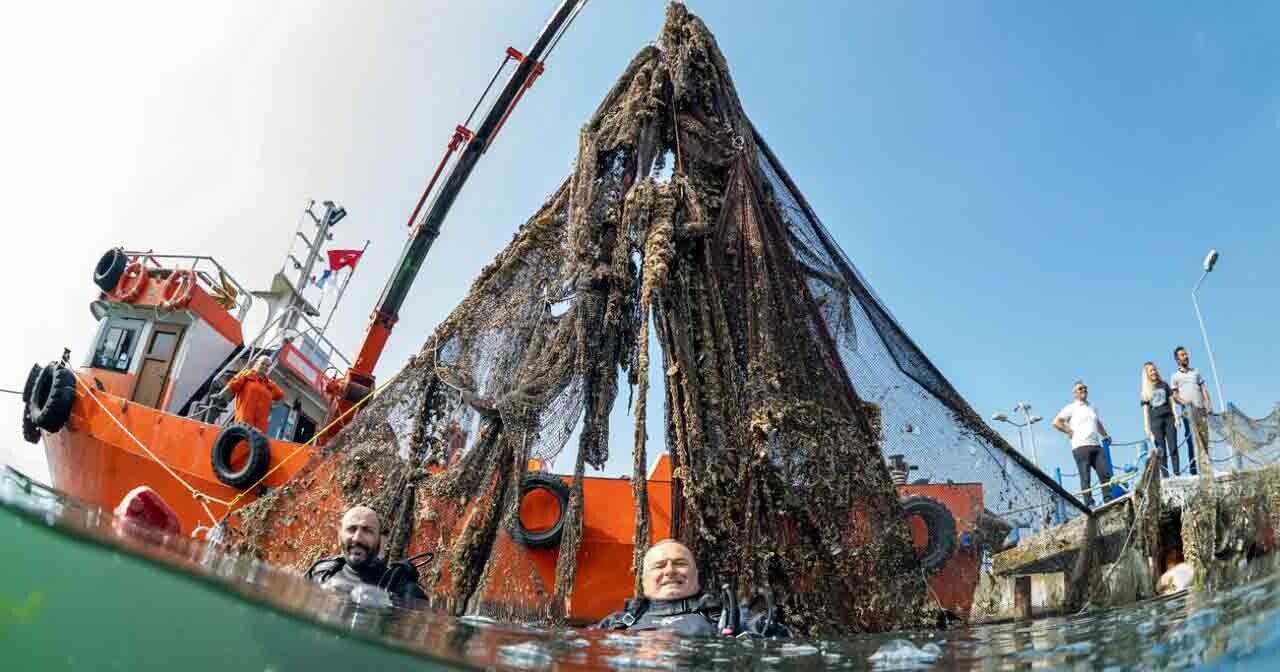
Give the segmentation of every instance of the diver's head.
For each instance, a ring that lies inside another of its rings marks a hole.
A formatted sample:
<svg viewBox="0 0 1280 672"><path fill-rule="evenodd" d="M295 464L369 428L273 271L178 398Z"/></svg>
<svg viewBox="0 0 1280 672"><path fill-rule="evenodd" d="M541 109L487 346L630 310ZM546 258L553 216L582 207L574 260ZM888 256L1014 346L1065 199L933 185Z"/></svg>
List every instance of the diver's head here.
<svg viewBox="0 0 1280 672"><path fill-rule="evenodd" d="M379 518L374 510L365 506L355 506L346 512L342 519L339 532L339 543L342 554L348 564L357 569L361 568L376 559L380 550L381 538L381 531Z"/></svg>
<svg viewBox="0 0 1280 672"><path fill-rule="evenodd" d="M661 600L673 600L685 598L697 594L700 590L698 571L693 555L688 547L673 539L665 539L657 542L648 549L643 560L643 590L645 598Z"/></svg>

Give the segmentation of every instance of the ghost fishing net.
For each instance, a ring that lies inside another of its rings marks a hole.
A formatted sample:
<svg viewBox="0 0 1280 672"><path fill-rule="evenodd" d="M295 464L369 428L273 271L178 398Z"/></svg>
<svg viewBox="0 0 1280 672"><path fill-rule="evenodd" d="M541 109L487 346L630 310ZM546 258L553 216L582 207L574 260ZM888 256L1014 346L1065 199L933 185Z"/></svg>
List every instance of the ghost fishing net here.
<svg viewBox="0 0 1280 672"><path fill-rule="evenodd" d="M607 458L610 415L623 382L634 388L634 515L635 569L650 539L647 499L647 394L651 368L663 382L664 446L673 464L672 531L693 549L705 573L733 583L743 596L769 591L792 626L802 632L882 630L927 624L933 617L907 525L882 454L909 453L929 478L990 481L987 504L1009 508L1049 502L1054 495L1010 458L1007 446L977 418L900 329L831 239L744 113L721 52L702 21L674 3L656 45L639 51L581 132L576 169L477 278L464 302L440 325L399 377L285 487L261 499L243 515L242 548L299 564L332 547L332 531L317 533L299 522L333 504L371 503L389 521L392 557L431 548L438 553L422 581L450 609L509 616L562 618L574 587L586 467L602 468ZM516 609L492 597L509 578L494 553L519 510L520 486L530 459L554 460L576 435L573 478L555 574L544 603ZM649 352L651 334L661 352Z"/></svg>
<svg viewBox="0 0 1280 672"><path fill-rule="evenodd" d="M1251 418L1230 403L1227 409L1220 413L1207 414L1209 445L1209 455L1215 470L1244 469L1255 469L1280 463L1280 403L1268 415L1258 419ZM1190 437L1183 437L1180 424L1180 443L1185 444Z"/></svg>

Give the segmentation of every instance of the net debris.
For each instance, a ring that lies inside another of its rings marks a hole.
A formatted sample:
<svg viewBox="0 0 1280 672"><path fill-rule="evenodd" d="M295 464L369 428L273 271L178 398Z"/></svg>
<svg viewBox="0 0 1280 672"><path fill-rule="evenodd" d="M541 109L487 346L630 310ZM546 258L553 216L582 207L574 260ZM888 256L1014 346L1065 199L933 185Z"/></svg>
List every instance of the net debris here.
<svg viewBox="0 0 1280 672"><path fill-rule="evenodd" d="M741 595L772 592L792 629L808 634L885 630L932 624L936 617L882 453L908 454L928 479L984 480L986 513L1064 507L962 400L910 340L843 255L747 117L716 41L703 22L678 3L670 5L659 40L637 54L581 131L575 170L476 279L467 297L436 330L398 378L290 482L243 511L239 548L296 567L332 550L333 532L320 518L357 503L369 503L390 523L391 558L430 549L438 553L421 581L444 608L504 618L564 619L573 595L583 526L583 481L587 467L602 468L609 454L610 415L624 381L634 391L634 515L635 567L651 537L645 468L651 448L645 431L650 368L662 366L665 445L673 464L672 531L694 549L705 575L734 584ZM501 559L512 544L505 531L518 517L520 488L530 458L550 460L572 453L573 477L553 586ZM661 353L649 352L651 334Z"/></svg>

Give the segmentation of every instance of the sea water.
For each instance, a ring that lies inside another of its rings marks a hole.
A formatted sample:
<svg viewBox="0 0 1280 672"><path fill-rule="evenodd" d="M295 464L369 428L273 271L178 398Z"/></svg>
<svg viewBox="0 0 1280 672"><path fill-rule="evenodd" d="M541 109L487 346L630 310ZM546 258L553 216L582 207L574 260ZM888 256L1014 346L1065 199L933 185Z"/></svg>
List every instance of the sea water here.
<svg viewBox="0 0 1280 672"><path fill-rule="evenodd" d="M356 672L472 668L531 670L626 669L890 670L895 669L1069 669L1092 670L1215 668L1270 670L1280 666L1280 576L1215 594L1188 594L1090 614L995 625L817 640L741 640L629 634L578 629L546 629L390 607L376 595L353 602L314 587L294 574L182 539L136 533L99 510L76 506L0 477L0 670L161 670L237 672L348 670Z"/></svg>

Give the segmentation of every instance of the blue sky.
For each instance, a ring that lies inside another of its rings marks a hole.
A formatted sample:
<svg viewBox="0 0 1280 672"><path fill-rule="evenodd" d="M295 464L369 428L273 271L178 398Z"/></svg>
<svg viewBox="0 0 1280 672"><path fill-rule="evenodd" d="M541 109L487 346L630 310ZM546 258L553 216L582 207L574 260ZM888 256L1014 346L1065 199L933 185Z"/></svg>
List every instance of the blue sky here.
<svg viewBox="0 0 1280 672"><path fill-rule="evenodd" d="M1024 399L1048 417L1068 401L1073 379L1085 378L1105 422L1118 439L1139 439L1138 373L1147 358L1171 368L1171 347L1185 343L1208 378L1208 362L1188 297L1205 251L1215 246L1223 256L1200 295L1227 397L1252 416L1265 415L1280 398L1271 344L1278 329L1276 260L1280 254L1280 39L1280 4L1263 3L1185 8L1162 3L758 2L692 1L717 36L747 111L837 240L924 351L984 417ZM2 176L12 195L8 243L26 248L59 250L67 267L88 269L108 244L213 253L252 285L264 285L279 262L304 198L336 198L351 212L335 242L356 247L374 240L350 290L334 336L352 350L404 239L403 222L454 124L463 118L508 44L525 49L553 3L477 0L466 3L332 3L323 12L305 2L231 3L195 8L148 4L111 12L91 8L69 20L41 7L23 8L8 56L29 63L18 86L30 94L1 133L13 153ZM471 279L570 171L580 127L636 50L657 36L664 2L591 0L461 197L406 305L379 372L393 372L465 293ZM84 347L91 325L85 305L93 293L87 270L46 286L61 306L50 311L45 295L14 297L13 308L48 316L20 333L5 335L3 372L18 385L32 360L56 357L49 342ZM1068 463L1066 441L1044 428L1038 435L1046 467ZM0 272L12 280L44 273L42 262L30 257ZM62 209L70 192L93 219L71 217ZM628 446L622 444L610 466L626 471Z"/></svg>

